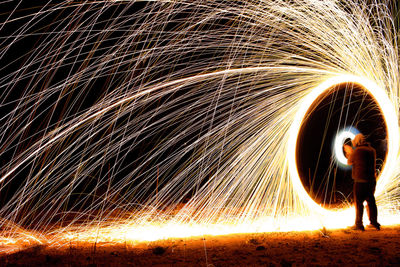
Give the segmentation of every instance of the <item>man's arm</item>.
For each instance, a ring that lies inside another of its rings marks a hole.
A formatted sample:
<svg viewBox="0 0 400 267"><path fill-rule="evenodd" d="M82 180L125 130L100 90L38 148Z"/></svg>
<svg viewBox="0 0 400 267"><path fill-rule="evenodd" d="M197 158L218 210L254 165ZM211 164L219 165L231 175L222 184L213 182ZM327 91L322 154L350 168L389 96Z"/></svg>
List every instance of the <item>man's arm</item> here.
<svg viewBox="0 0 400 267"><path fill-rule="evenodd" d="M344 145L344 149L346 158L348 159L347 162L348 165L352 165L353 163L352 157L353 151L352 147L348 145Z"/></svg>

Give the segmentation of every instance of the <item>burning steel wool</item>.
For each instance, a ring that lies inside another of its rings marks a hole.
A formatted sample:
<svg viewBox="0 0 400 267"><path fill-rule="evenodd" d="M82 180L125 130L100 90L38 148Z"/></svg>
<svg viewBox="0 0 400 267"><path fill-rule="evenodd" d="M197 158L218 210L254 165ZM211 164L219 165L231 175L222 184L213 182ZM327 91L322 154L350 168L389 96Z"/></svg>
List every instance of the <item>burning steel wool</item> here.
<svg viewBox="0 0 400 267"><path fill-rule="evenodd" d="M301 230L345 227L353 223L351 170L346 165L342 149L344 141L361 131L377 150L379 171L376 196L381 224L400 224L399 209L399 59L397 6L390 1L337 0L259 1L50 1L38 7L26 1L10 4L0 4L7 11L0 14L1 122L0 150L1 160L0 215L2 251L8 252L33 244L63 245L73 240L85 242L130 242L156 240L165 238L252 232Z"/></svg>

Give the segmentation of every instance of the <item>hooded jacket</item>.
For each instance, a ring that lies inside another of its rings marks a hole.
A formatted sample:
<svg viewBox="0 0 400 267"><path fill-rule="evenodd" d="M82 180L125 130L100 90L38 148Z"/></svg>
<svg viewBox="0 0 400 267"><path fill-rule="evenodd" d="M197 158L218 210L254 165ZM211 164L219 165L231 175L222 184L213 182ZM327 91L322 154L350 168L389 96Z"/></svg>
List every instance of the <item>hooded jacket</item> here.
<svg viewBox="0 0 400 267"><path fill-rule="evenodd" d="M348 164L352 166L352 177L355 182L376 182L375 169L376 171L376 153L375 149L371 147L368 143L366 143L356 147L354 151L351 154L348 159Z"/></svg>

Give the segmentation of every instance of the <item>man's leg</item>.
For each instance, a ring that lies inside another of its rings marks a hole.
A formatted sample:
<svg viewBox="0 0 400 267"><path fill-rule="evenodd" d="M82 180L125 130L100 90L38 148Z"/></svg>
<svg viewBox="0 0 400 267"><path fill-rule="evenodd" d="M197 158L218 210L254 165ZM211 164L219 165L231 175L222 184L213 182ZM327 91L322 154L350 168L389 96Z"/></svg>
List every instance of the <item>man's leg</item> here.
<svg viewBox="0 0 400 267"><path fill-rule="evenodd" d="M355 226L358 227L362 227L363 225L362 219L363 217L363 204L364 200L363 195L363 185L364 184L355 182L353 187L354 201L356 213Z"/></svg>
<svg viewBox="0 0 400 267"><path fill-rule="evenodd" d="M369 191L366 199L367 203L367 210L369 218L371 225L375 226L376 227L381 225L377 222L377 209L376 202L374 196L375 187L375 183L369 186Z"/></svg>

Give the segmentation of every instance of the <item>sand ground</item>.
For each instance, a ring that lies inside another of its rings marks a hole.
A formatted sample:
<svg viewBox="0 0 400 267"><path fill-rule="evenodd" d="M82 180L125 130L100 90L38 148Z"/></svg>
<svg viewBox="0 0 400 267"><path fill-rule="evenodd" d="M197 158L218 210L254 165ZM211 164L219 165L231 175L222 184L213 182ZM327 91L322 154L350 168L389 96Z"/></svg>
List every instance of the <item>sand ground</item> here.
<svg viewBox="0 0 400 267"><path fill-rule="evenodd" d="M95 248L94 244L72 243L68 246L58 248L43 246L32 247L9 255L2 255L0 259L0 266L208 266L348 266L400 266L400 226L383 226L381 231L368 230L364 232L342 229L331 231L324 230L300 232L246 234L238 234L223 236L209 236L167 240L136 244L97 244Z"/></svg>

